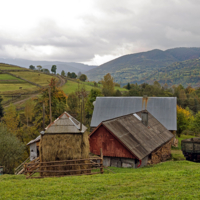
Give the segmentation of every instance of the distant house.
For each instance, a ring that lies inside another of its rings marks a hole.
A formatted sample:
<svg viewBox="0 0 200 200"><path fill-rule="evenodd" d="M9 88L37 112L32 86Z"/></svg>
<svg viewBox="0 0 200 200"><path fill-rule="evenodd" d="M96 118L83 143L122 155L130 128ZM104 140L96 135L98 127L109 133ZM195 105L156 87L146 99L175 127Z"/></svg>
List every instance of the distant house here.
<svg viewBox="0 0 200 200"><path fill-rule="evenodd" d="M154 164L164 161L170 158L171 154L171 141L174 135L169 131L151 114L146 110L118 117L101 122L95 130L89 135L90 137L89 141L90 143L90 150L93 154L100 155L100 148L102 148L104 157L104 166L127 167L131 167L136 168L144 166L149 163Z"/></svg>
<svg viewBox="0 0 200 200"><path fill-rule="evenodd" d="M91 126L91 130L93 130L103 121L107 120L132 113L133 113L146 109L166 128L171 132L175 132L177 129L177 114L176 109L177 101L176 97L150 97L146 98L146 100L142 97L97 97L96 100L93 113L90 128Z"/></svg>

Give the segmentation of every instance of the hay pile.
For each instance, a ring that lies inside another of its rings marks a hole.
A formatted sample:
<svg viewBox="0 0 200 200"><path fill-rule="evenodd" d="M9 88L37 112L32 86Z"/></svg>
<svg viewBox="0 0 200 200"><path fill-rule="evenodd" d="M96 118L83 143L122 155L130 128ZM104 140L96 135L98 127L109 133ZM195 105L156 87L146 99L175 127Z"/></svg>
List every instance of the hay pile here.
<svg viewBox="0 0 200 200"><path fill-rule="evenodd" d="M88 134L89 133L85 132L84 133L80 133L52 134L46 134L41 137L40 146L40 158L41 162L60 161L65 160L82 159L89 158L89 145ZM69 164L80 164L89 163L89 161L79 161L73 162L67 161L59 164L55 164L60 166L50 167L53 164L47 163L42 165L48 165L48 167L41 167L41 169L46 171L49 170L53 171L76 170L83 169L83 170L79 171L71 172L61 172L57 173L51 172L43 172L42 171L41 176L53 176L68 175L79 174L88 173L92 172L89 170L85 170L84 169L88 169L91 167L88 165L64 166L60 165Z"/></svg>
<svg viewBox="0 0 200 200"><path fill-rule="evenodd" d="M156 164L167 160L170 159L171 155L171 143L172 141L171 140L159 148L157 149L153 152L152 151L151 158L151 164Z"/></svg>

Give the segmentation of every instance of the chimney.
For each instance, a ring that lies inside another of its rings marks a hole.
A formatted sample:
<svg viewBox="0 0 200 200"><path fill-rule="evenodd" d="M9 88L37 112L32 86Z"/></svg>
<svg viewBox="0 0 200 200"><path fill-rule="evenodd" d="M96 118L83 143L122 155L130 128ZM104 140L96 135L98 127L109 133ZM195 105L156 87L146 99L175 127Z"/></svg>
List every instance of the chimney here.
<svg viewBox="0 0 200 200"><path fill-rule="evenodd" d="M143 110L145 111L142 111L141 115L142 121L142 123L146 126L148 126L148 114L147 110Z"/></svg>
<svg viewBox="0 0 200 200"><path fill-rule="evenodd" d="M141 114L142 122L145 126L148 126L148 113L147 109L148 97L147 95L144 95L142 101L142 109L143 109L143 105L145 102L145 111L144 109Z"/></svg>

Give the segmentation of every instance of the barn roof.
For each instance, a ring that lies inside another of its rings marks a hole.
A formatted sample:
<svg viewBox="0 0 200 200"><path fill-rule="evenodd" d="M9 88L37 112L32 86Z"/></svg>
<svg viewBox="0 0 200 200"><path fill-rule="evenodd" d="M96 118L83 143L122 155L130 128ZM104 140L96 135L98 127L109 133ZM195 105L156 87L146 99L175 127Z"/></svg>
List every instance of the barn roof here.
<svg viewBox="0 0 200 200"><path fill-rule="evenodd" d="M56 119L56 120L46 127L44 134L48 134L65 133L83 133L85 132L87 128L82 124L82 130L80 130L80 127L81 123L74 118L69 114L66 112L65 112L60 116Z"/></svg>
<svg viewBox="0 0 200 200"><path fill-rule="evenodd" d="M142 97L97 97L96 100L92 117L91 123L90 127L97 127L102 121L129 114L132 113L145 109L145 105L142 104ZM176 97L149 97L148 99L147 106L147 110L161 123L169 130L177 130L177 119L176 106L177 102Z"/></svg>
<svg viewBox="0 0 200 200"><path fill-rule="evenodd" d="M148 126L146 126L142 123L140 118L141 116L141 112L138 112L134 114L130 114L119 117L105 121L103 121L99 127L102 125L106 127L128 150L139 159L142 159L148 155L152 152L157 148L161 146L168 141L173 138L173 134L169 131L154 117L149 112L148 115ZM93 135L98 128L97 128L90 134L90 138Z"/></svg>
<svg viewBox="0 0 200 200"><path fill-rule="evenodd" d="M40 141L41 137L41 135L38 136L38 137L30 141L27 145L29 145Z"/></svg>

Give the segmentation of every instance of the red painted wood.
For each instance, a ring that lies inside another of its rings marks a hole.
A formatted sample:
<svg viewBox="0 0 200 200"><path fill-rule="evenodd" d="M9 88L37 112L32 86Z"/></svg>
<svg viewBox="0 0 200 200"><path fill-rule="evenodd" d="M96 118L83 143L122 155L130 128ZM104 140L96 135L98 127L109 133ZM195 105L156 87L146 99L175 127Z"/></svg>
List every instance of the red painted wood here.
<svg viewBox="0 0 200 200"><path fill-rule="evenodd" d="M103 152L103 156L115 157L134 158L136 157L124 146L102 125L90 136L89 143L90 141L90 151L95 154L98 155L100 155L100 148L102 148Z"/></svg>

